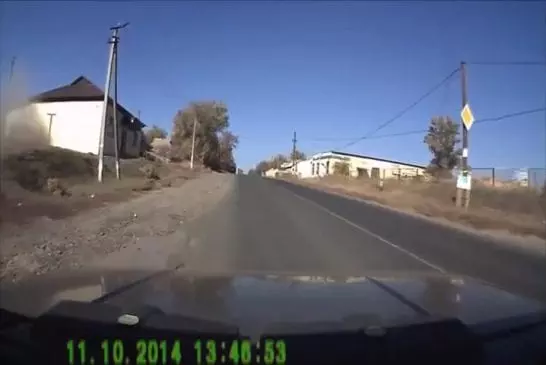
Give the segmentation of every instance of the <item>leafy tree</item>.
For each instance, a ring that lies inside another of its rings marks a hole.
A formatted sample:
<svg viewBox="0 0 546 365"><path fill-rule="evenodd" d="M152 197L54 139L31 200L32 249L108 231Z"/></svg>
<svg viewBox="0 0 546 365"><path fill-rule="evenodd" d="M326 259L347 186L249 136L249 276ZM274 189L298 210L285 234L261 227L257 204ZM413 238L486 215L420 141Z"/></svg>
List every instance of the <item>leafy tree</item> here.
<svg viewBox="0 0 546 365"><path fill-rule="evenodd" d="M461 155L461 150L455 147L459 142L459 125L453 122L450 117L441 116L432 118L428 132L424 138L424 143L426 143L433 157L427 169L433 175L439 177L444 177L451 176L451 172L458 162Z"/></svg>
<svg viewBox="0 0 546 365"><path fill-rule="evenodd" d="M152 143L154 139L162 139L167 137L167 132L163 129L156 125L154 125L150 128L147 128L144 132L144 137L142 147L143 151L144 150L152 151Z"/></svg>
<svg viewBox="0 0 546 365"><path fill-rule="evenodd" d="M234 150L238 144L238 137L226 130L221 132L220 131L219 142L219 147L214 158L217 160L218 168L223 171L227 171L232 173L236 173L236 166L233 154Z"/></svg>
<svg viewBox="0 0 546 365"><path fill-rule="evenodd" d="M257 164L255 169L254 169L256 173L261 174L268 170L273 168L277 169L281 168L281 164L292 161L292 159L285 155L281 154L277 154L269 159L261 161ZM296 156L296 160L300 160L306 158L305 154L301 152L296 150L296 154L293 155Z"/></svg>
<svg viewBox="0 0 546 365"><path fill-rule="evenodd" d="M189 160L191 156L193 130L195 121L195 161L216 170L235 172L236 167L233 155L233 152L238 143L238 138L228 130L229 126L229 121L228 110L225 104L215 101L203 101L199 102L193 102L186 108L178 111L175 116L173 122L173 127L171 135L171 157L180 160Z"/></svg>
<svg viewBox="0 0 546 365"><path fill-rule="evenodd" d="M154 139L158 138L162 139L167 137L167 132L163 129L156 125L153 125L153 126L145 131L144 134L148 143L152 143Z"/></svg>
<svg viewBox="0 0 546 365"><path fill-rule="evenodd" d="M348 163L346 162L336 162L334 165L334 174L344 176L349 176L350 172L350 167Z"/></svg>

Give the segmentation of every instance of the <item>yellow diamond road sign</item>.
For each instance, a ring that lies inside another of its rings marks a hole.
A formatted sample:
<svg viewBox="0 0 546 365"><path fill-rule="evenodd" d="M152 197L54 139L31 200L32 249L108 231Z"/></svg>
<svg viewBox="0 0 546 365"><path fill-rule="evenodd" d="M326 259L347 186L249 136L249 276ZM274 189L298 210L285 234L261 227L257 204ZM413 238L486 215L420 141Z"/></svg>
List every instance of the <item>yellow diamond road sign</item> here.
<svg viewBox="0 0 546 365"><path fill-rule="evenodd" d="M468 104L466 104L463 108L461 112L461 117L466 128L468 130L470 129L474 121L474 118L471 110Z"/></svg>

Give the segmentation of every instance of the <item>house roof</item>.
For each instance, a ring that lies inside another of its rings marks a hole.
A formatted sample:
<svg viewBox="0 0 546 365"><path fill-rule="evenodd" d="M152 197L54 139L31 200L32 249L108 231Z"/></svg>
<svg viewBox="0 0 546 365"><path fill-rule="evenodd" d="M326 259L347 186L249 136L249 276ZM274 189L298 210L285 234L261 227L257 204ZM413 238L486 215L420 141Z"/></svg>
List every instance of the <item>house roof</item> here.
<svg viewBox="0 0 546 365"><path fill-rule="evenodd" d="M418 168L426 168L425 166L393 160L374 157L370 156L355 154L338 151L329 151L329 153L337 155L345 156L350 157L361 158L379 161L397 164L407 166Z"/></svg>
<svg viewBox="0 0 546 365"><path fill-rule="evenodd" d="M102 101L104 98L104 92L97 86L84 76L80 76L71 83L36 95L30 98L30 101L35 102L53 102L76 101ZM118 108L129 120L133 119L138 123L140 128L146 127L142 122L130 112L118 103ZM109 98L109 103L113 103L112 98Z"/></svg>

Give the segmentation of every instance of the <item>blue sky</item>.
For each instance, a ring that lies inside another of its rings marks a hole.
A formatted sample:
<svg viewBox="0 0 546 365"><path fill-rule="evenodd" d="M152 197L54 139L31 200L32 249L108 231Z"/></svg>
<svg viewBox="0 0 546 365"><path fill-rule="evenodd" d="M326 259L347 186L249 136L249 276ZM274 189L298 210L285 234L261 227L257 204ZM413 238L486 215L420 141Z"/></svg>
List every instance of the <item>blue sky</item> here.
<svg viewBox="0 0 546 365"><path fill-rule="evenodd" d="M229 106L232 131L241 136L236 155L237 163L245 169L272 154L290 152L293 130L297 131L300 149L308 153L341 148L350 139L366 134L410 104L459 65L460 61L546 61L546 2L295 2L227 1L205 2L21 2L0 4L0 61L2 79L6 78L11 57L17 56L17 70L25 75L29 94L67 84L83 73L100 86L104 83L108 49L109 26L130 20L131 26L123 32L120 47L119 96L122 104L135 113L140 109L144 123L159 125L170 131L175 112L193 100L208 99L222 100ZM546 106L546 66L478 66L469 65L468 70L468 95L476 120ZM546 167L546 113L477 125L470 132L470 164L474 167ZM381 131L377 135L424 129L433 115L450 115L458 120L461 101L460 80L455 78L404 116ZM431 159L421 134L396 137L364 140L345 151L425 164Z"/></svg>

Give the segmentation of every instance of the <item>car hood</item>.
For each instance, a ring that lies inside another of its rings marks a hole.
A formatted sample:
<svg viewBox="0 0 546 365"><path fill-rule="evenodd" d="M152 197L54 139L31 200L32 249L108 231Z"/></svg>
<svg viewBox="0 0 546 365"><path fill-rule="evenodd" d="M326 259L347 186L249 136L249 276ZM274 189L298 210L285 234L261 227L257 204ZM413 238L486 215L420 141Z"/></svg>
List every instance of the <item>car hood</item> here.
<svg viewBox="0 0 546 365"><path fill-rule="evenodd" d="M37 277L15 285L2 285L0 306L5 309L36 317L63 299L106 303L118 306L129 313L143 306L153 306L168 314L176 314L235 324L243 334L280 331L300 328L306 331L346 329L355 327L400 325L440 318L457 318L466 324L471 325L546 311L544 303L512 294L479 281L465 277L425 273L371 273L365 276L345 277L281 274L271 275L249 273L205 275L184 270L160 272L123 271L100 272L82 270L65 275L60 274Z"/></svg>

